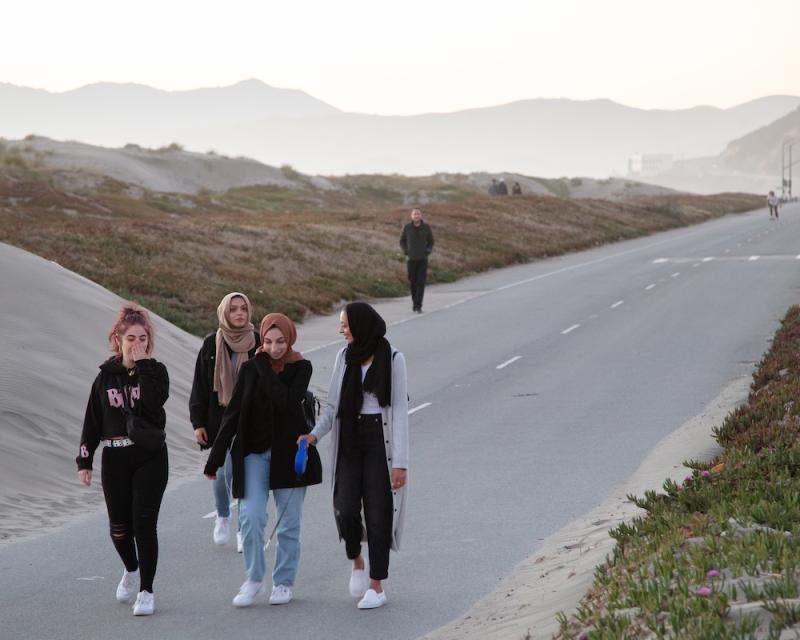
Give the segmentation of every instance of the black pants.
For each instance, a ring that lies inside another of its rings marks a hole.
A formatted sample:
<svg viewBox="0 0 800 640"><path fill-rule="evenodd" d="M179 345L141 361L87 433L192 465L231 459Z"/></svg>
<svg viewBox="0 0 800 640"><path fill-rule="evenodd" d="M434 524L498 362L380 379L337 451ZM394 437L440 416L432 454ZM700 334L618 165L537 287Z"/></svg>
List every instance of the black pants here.
<svg viewBox="0 0 800 640"><path fill-rule="evenodd" d="M774 213L775 218L778 218L778 207L774 205L769 205L770 215L770 217L772 217Z"/></svg>
<svg viewBox="0 0 800 640"><path fill-rule="evenodd" d="M422 305L426 280L428 262L426 258L419 260L407 260L407 266L408 278L410 287L410 291L412 299L412 305L414 310L421 309Z"/></svg>
<svg viewBox="0 0 800 640"><path fill-rule="evenodd" d="M342 424L337 456L336 479L334 490L334 507L339 534L345 541L347 557L352 560L360 555L363 530L361 515L362 503L366 525L370 566L370 577L375 580L385 580L388 576L389 554L392 540L393 502L382 425L382 416L378 415L361 415L355 424Z"/></svg>
<svg viewBox="0 0 800 640"><path fill-rule="evenodd" d="M157 522L161 502L168 478L168 456L166 446L156 452L150 452L133 445L126 447L104 447L102 454L102 484L109 516L110 534L114 545L128 572L140 569L141 590L152 592L158 557Z"/></svg>

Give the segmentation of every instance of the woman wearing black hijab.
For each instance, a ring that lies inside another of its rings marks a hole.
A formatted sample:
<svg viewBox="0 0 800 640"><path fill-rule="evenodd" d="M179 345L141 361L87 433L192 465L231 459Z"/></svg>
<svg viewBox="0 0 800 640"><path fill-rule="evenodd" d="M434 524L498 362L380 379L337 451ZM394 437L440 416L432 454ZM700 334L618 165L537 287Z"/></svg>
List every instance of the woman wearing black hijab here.
<svg viewBox="0 0 800 640"><path fill-rule="evenodd" d="M408 465L408 403L405 358L385 339L386 323L368 303L355 302L347 305L340 315L340 332L348 344L337 354L325 406L312 433L299 438L313 444L332 431L331 460L334 511L340 538L345 540L347 556L353 563L349 584L350 595L360 598L359 609L378 608L386 603L386 595L380 583L388 577L389 551L398 549L403 527L406 497L406 476ZM365 533L368 540L369 578L360 547ZM366 528L361 521L362 506Z"/></svg>

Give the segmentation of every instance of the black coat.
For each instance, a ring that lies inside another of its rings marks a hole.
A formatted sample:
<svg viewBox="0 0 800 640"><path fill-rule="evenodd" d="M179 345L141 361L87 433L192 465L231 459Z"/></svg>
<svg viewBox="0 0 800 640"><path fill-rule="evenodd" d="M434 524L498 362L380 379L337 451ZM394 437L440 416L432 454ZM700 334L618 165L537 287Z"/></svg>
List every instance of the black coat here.
<svg viewBox="0 0 800 640"><path fill-rule="evenodd" d="M189 401L190 419L193 429L206 428L208 445L201 445L201 449L210 448L216 438L225 408L219 404L218 393L213 389L214 381L214 371L216 359L216 331L206 336L197 357L193 382ZM255 345L249 353L249 358L253 358L256 350L260 344L260 338L258 332L254 331Z"/></svg>
<svg viewBox="0 0 800 640"><path fill-rule="evenodd" d="M225 411L221 425L204 470L206 475L215 475L218 468L223 466L227 450L231 450L233 469L232 493L235 498L243 498L245 494L244 461L247 430L258 424L261 429L265 424L271 431L270 489L290 488L318 484L322 482L322 467L316 447L310 447L306 472L301 478L295 474L294 463L297 437L309 432L301 404L311 378L312 366L307 360L286 364L280 375L273 372L268 355L261 352L242 366L236 383L231 401Z"/></svg>

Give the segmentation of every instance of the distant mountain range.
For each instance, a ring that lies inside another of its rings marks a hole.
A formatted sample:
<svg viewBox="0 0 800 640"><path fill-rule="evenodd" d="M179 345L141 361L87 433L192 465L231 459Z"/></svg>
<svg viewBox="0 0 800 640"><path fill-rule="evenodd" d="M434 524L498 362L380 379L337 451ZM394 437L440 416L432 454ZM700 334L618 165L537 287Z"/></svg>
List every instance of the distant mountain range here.
<svg viewBox="0 0 800 640"><path fill-rule="evenodd" d="M494 107L416 116L380 116L346 113L303 92L271 87L254 79L223 88L168 92L140 85L102 83L63 93L52 93L0 83L0 136L17 139L31 133L113 147L133 143L154 148L177 142L194 151L212 150L232 156L244 155L275 166L289 164L308 174L385 173L424 175L440 172L507 171L548 177L571 176L603 177L626 172L628 157L634 153L665 153L680 158L719 155L728 143L786 115L800 105L799 96L769 96L727 109L704 107L673 111L634 109L607 100L575 101L560 99L527 100Z"/></svg>

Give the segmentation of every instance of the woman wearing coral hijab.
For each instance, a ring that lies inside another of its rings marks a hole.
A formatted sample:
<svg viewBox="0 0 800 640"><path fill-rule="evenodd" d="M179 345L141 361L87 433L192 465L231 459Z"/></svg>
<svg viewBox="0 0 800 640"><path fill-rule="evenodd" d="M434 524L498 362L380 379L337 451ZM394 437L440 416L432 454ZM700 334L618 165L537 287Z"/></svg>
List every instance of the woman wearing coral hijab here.
<svg viewBox="0 0 800 640"><path fill-rule="evenodd" d="M294 464L297 438L309 431L301 404L307 390L312 371L311 363L292 348L296 340L296 329L291 320L283 314L271 313L264 317L259 328L262 344L254 358L243 365L205 468L205 475L213 480L230 446L233 474L233 495L240 499L240 519L243 541L246 578L232 604L238 607L250 606L263 588L266 569L264 555L264 530L267 523L267 499L271 489L276 506L277 550L272 575L273 585L269 601L273 605L290 603L300 556L300 530L306 486L321 483L321 467L316 449L310 449L306 470L301 476L296 473Z"/></svg>
<svg viewBox="0 0 800 640"><path fill-rule="evenodd" d="M340 536L345 542L347 557L353 562L348 586L351 596L360 598L358 609L373 609L384 605L387 597L380 583L388 577L389 551L398 549L404 521L409 444L408 439L408 404L406 370L403 354L393 348L385 338L386 326L380 315L366 302L353 302L340 313L340 331L348 345L337 354L331 379L326 405L312 432L300 438L313 445L328 432L332 432L331 461L334 511ZM369 555L369 581L361 547L364 531L361 516L363 504Z"/></svg>
<svg viewBox="0 0 800 640"><path fill-rule="evenodd" d="M209 449L213 444L218 432L223 413L231 398L236 379L243 364L254 356L260 341L251 321L252 309L248 296L239 292L231 292L224 297L217 308L218 329L205 337L197 358L190 398L190 416L195 438L201 449ZM230 515L231 463L229 455L213 484L216 513L213 542L219 545L225 545L229 542L230 528L229 521ZM237 550L241 552L241 534L237 532Z"/></svg>

